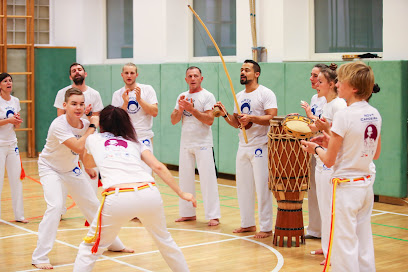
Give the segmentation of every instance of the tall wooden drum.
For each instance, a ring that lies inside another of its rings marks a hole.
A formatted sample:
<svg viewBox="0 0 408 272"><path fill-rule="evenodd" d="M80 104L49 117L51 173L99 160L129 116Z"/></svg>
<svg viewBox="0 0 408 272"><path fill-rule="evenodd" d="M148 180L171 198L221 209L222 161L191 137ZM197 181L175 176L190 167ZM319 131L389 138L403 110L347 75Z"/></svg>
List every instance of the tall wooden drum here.
<svg viewBox="0 0 408 272"><path fill-rule="evenodd" d="M301 149L300 139L286 133L282 125L283 117L275 117L270 122L270 130L268 134L269 178L269 188L273 193L277 201L278 208L273 244L283 247L284 243L284 237L287 237L287 246L292 247L292 237L296 237L296 247L299 247L300 242L305 244L302 208L304 195L308 188L310 173L310 155Z"/></svg>

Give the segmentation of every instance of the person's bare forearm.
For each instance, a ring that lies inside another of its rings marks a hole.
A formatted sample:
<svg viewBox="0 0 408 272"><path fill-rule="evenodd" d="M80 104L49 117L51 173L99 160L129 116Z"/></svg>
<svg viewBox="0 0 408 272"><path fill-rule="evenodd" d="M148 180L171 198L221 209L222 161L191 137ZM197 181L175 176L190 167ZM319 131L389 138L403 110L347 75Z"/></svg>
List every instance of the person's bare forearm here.
<svg viewBox="0 0 408 272"><path fill-rule="evenodd" d="M195 109L194 108L191 112L191 114L201 122L205 124L210 126L212 125L214 121L214 117L211 111L201 112Z"/></svg>
<svg viewBox="0 0 408 272"><path fill-rule="evenodd" d="M181 120L182 116L182 111L180 111L175 109L172 113L171 116L171 122L174 126L176 124Z"/></svg>
<svg viewBox="0 0 408 272"><path fill-rule="evenodd" d="M156 104L150 104L145 101L146 100L140 99L140 101L138 101L139 104L146 113L147 114L152 116L155 117L158 115L158 105Z"/></svg>

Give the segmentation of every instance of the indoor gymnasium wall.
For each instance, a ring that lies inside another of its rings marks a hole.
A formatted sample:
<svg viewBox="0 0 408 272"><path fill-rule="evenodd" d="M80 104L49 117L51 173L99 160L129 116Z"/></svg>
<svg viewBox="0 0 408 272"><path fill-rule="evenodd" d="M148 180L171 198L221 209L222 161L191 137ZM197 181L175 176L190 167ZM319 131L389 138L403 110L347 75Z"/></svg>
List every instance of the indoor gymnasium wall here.
<svg viewBox="0 0 408 272"><path fill-rule="evenodd" d="M371 61L367 63L373 68L376 81L381 88L381 92L374 94L369 103L378 109L382 117L382 122L381 141L382 147L380 159L375 162L377 171L376 180L374 186L375 194L398 197L407 197L407 143L408 93L408 61Z"/></svg>
<svg viewBox="0 0 408 272"><path fill-rule="evenodd" d="M72 63L76 61L76 48L36 47L35 47L34 53L35 55L35 124L36 128L35 132L36 142L36 151L39 152L43 149L46 140L48 129L51 123L57 116L57 110L53 106L57 92L62 88L70 84L69 73L69 68Z"/></svg>
<svg viewBox="0 0 408 272"><path fill-rule="evenodd" d="M380 159L376 161L377 173L376 181L374 186L375 194L396 197L407 197L407 129L405 128L407 119L408 61L370 61L376 77L376 82L381 86L381 92L374 95L370 102L375 107L379 109L383 119L382 140L382 152ZM217 99L223 102L229 113L233 112L234 104L228 81L221 63L166 63L164 64L138 65L139 69L138 82L152 85L156 91L159 102L159 114L154 120L154 154L164 163L178 165L181 129L180 124L173 126L170 121L170 115L174 108L177 97L181 92L186 91L188 87L184 80L186 68L191 65L199 66L203 72L204 79L202 86L213 93ZM310 86L310 72L315 62L289 62L285 63L261 63L262 72L260 79L260 83L273 90L277 96L278 104L278 115L284 115L295 112L304 113L300 105L301 100L309 101L315 92ZM228 125L225 121L218 117L212 127L214 139L214 150L218 171L224 173L235 174L235 159L238 143L237 131ZM105 106L110 104L113 92L122 87L123 83L120 73L122 65L84 65L88 74L86 83L100 92ZM61 64L62 82L39 92L36 90L37 115L36 120L42 120L41 124L37 121L37 135L41 134L43 138L37 136L37 148L43 145L50 120L56 115L56 110L52 107L57 90L67 85L68 76L65 71L69 64ZM239 82L239 74L241 63L228 63L227 68L230 73L236 94L244 88ZM36 87L41 76L46 81L50 74L55 74L59 70L55 68L48 73L40 73L40 67L36 68ZM60 63L53 58L52 63ZM47 97L39 101L45 93ZM57 75L49 78L58 78Z"/></svg>

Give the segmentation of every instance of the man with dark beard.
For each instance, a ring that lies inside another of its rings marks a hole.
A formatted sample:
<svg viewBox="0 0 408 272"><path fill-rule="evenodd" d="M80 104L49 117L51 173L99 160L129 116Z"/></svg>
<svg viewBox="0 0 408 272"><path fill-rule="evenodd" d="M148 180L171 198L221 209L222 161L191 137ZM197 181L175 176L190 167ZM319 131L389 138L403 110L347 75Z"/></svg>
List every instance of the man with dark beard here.
<svg viewBox="0 0 408 272"><path fill-rule="evenodd" d="M82 65L78 63L73 63L70 67L69 73L69 77L74 83L58 91L54 104L57 109L57 115L59 116L65 113L65 111L63 108L63 104L66 90L67 90L73 87L77 88L82 91L85 97L85 103L86 109L83 118L88 119L94 115L99 115L99 112L103 109L103 105L101 97L99 92L90 87L85 84L85 78L87 77L87 73Z"/></svg>
<svg viewBox="0 0 408 272"><path fill-rule="evenodd" d="M237 109L234 107L234 115L229 115L221 102L218 102L214 105L221 108L225 114L224 118L228 124L235 128L245 127L248 141L248 143L245 143L242 131L239 132L239 146L236 159L236 176L237 192L241 218L241 226L233 231L234 233L251 232L256 232L255 211L255 190L257 194L260 231L255 234L254 238L265 238L272 235L272 195L268 188L268 154L267 149L269 120L277 115L277 102L275 94L269 89L259 84L258 80L261 71L258 63L252 60L246 60L241 67L240 82L246 89L238 93L236 97L242 114L237 114Z"/></svg>
<svg viewBox="0 0 408 272"><path fill-rule="evenodd" d="M66 113L63 106L66 91L71 88L76 88L82 91L84 95L85 99L85 111L82 117L87 120L90 120L90 117L95 115L99 116L99 112L103 109L103 105L101 97L99 92L90 87L85 84L85 78L87 77L87 73L82 65L78 63L73 63L70 67L69 74L69 78L74 82L70 85L58 91L57 95L55 99L54 105L57 109L57 115L59 116ZM98 173L97 168L91 169L86 169L83 167L81 167L84 172L88 173L84 175L91 184L96 194L97 193L98 185ZM62 215L66 213L67 209L65 204L67 193L63 191L64 197L64 206L63 204L64 210L60 211Z"/></svg>

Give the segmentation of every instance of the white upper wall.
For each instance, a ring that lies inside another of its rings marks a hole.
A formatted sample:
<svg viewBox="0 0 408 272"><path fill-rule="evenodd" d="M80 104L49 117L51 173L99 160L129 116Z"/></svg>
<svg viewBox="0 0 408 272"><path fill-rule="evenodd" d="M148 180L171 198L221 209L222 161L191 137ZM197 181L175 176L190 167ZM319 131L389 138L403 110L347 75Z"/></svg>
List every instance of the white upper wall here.
<svg viewBox="0 0 408 272"><path fill-rule="evenodd" d="M134 59L120 59L112 60L106 59L106 0L73 0L67 1L51 0L51 37L52 45L59 46L77 46L77 61L86 64L123 63L129 61L133 61L140 64L145 63L185 62L194 61L219 61L219 57L201 58L192 58L193 51L192 28L193 16L186 4L192 4L192 0L133 0L134 28ZM267 62L297 61L340 60L340 55L314 54L313 5L314 0L256 0L256 10L258 46L263 46L268 50ZM408 60L408 51L405 46L408 42L408 36L403 33L405 25L408 25L408 17L406 13L408 9L408 0L383 0L383 60ZM237 1L237 57L227 57L226 60L239 62L252 57L252 42L250 28L250 14L248 1Z"/></svg>
<svg viewBox="0 0 408 272"><path fill-rule="evenodd" d="M384 60L408 60L408 52L407 48L408 40L407 30L408 22L408 18L407 14L408 10L408 0L384 0L383 9L383 56Z"/></svg>
<svg viewBox="0 0 408 272"><path fill-rule="evenodd" d="M283 17L281 22L282 24L284 36L283 60L288 61L306 61L310 60L311 49L309 40L311 36L310 29L309 1L299 0L292 0L290 1L284 1L283 8Z"/></svg>

